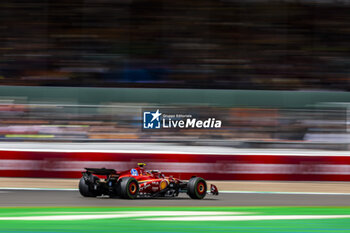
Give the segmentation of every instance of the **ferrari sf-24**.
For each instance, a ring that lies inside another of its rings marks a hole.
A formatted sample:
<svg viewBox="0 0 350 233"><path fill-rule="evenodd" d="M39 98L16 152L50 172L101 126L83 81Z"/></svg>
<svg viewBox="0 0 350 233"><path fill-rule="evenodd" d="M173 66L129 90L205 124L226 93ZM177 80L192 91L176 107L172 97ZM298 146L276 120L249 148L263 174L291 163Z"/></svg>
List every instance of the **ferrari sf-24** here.
<svg viewBox="0 0 350 233"><path fill-rule="evenodd" d="M207 193L207 182L202 178L194 176L188 181L181 180L172 176L166 176L158 170L144 170L145 163L138 163L138 167L129 170L118 172L114 169L98 168L86 168L79 183L79 190L81 195L85 197L95 197L99 196L120 197L126 199L134 199L138 197L144 198L147 197L153 198L160 197L175 197L179 195L179 193L187 193L188 196L193 199L203 199ZM219 194L217 187L215 185L211 184L209 193L215 195Z"/></svg>

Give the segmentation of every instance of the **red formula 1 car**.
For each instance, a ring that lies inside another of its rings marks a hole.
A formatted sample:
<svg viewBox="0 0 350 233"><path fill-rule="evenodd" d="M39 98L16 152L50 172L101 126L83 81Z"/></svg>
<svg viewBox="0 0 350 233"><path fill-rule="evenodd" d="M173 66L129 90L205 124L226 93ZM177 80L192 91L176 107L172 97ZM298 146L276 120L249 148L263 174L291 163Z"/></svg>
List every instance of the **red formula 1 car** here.
<svg viewBox="0 0 350 233"><path fill-rule="evenodd" d="M137 168L133 168L127 171L119 172L113 169L97 168L87 168L79 182L79 190L82 196L87 197L94 197L103 195L116 196L127 199L133 199L137 197L176 197L180 193L186 193L193 199L203 199L207 193L207 183L203 178L197 177L193 177L188 181L183 181L171 176L167 177L157 170L147 171L144 169L145 163L139 163ZM210 193L214 195L218 195L218 190L215 185L211 184ZM106 176L106 179L99 178L98 176Z"/></svg>

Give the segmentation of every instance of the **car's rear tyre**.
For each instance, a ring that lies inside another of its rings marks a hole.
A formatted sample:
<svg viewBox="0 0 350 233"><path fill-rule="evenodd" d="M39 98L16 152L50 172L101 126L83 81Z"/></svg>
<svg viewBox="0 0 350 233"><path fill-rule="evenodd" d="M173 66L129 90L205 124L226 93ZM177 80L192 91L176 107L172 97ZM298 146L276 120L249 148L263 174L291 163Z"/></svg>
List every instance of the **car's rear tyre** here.
<svg viewBox="0 0 350 233"><path fill-rule="evenodd" d="M187 185L187 192L189 196L193 199L202 199L206 196L207 190L207 186L206 181L202 178L198 177L194 177L190 179Z"/></svg>
<svg viewBox="0 0 350 233"><path fill-rule="evenodd" d="M87 197L94 197L98 196L98 193L95 191L91 190L89 184L88 185L83 177L80 179L79 186L79 191L82 196ZM93 176L94 180L95 183L97 179L98 181L99 179L99 178L95 176Z"/></svg>
<svg viewBox="0 0 350 233"><path fill-rule="evenodd" d="M139 185L136 179L132 177L124 177L126 178L122 178L120 182L120 194L121 198L128 199L135 199L137 196L139 192Z"/></svg>

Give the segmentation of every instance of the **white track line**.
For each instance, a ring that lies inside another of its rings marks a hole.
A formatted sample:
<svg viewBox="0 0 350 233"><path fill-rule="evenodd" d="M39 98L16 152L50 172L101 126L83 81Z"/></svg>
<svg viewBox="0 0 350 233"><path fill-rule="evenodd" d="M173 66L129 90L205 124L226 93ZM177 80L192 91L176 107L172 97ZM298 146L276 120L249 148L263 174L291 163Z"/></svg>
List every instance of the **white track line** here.
<svg viewBox="0 0 350 233"><path fill-rule="evenodd" d="M323 192L289 192L271 191L219 191L219 193L237 194L279 194L296 195L350 195L350 193L341 193Z"/></svg>
<svg viewBox="0 0 350 233"><path fill-rule="evenodd" d="M183 211L131 211L129 212L115 212L112 214L107 214L104 212L97 214L87 214L79 215L75 213L74 215L61 215L29 216L3 217L0 217L0 221L16 220L43 221L79 220L100 219L123 218L136 218L136 220L157 221L241 221L264 220L286 220L309 219L327 219L346 218L350 218L350 215L245 215L248 214L254 214L247 212L217 212ZM153 216L159 216L154 218Z"/></svg>
<svg viewBox="0 0 350 233"><path fill-rule="evenodd" d="M274 194L295 195L350 195L350 193L342 193L322 192L279 192L271 191L273 192L265 191L219 191L219 193L230 194ZM0 187L0 190L25 191L77 191L80 189L76 188L31 188L11 187ZM208 194L210 193L208 190Z"/></svg>
<svg viewBox="0 0 350 233"><path fill-rule="evenodd" d="M139 217L162 216L185 216L192 217L201 216L199 217L207 216L228 215L251 214L250 212L224 212L202 211L129 211L127 212L114 212L114 214L106 214L105 212L101 212L98 214L90 214L86 215L86 213L82 215L57 215L33 216L11 217L0 217L0 221L3 220L31 220L29 221L38 220L40 221L45 220L57 221L64 220L77 220L100 219L120 218Z"/></svg>

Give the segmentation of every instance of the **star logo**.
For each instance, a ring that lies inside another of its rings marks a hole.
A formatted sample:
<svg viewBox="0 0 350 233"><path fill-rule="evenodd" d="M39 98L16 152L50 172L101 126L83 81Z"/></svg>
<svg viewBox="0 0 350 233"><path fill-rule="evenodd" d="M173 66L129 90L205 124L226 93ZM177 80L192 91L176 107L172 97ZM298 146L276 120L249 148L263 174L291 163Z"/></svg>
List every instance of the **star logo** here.
<svg viewBox="0 0 350 233"><path fill-rule="evenodd" d="M158 108L156 112L143 112L143 129L160 129L161 127L161 122L160 118L162 114Z"/></svg>
<svg viewBox="0 0 350 233"><path fill-rule="evenodd" d="M161 113L159 113L159 109L157 109L157 110L155 113L151 113L151 114L153 117L151 121L152 122L155 120L159 121L159 116L161 116Z"/></svg>

